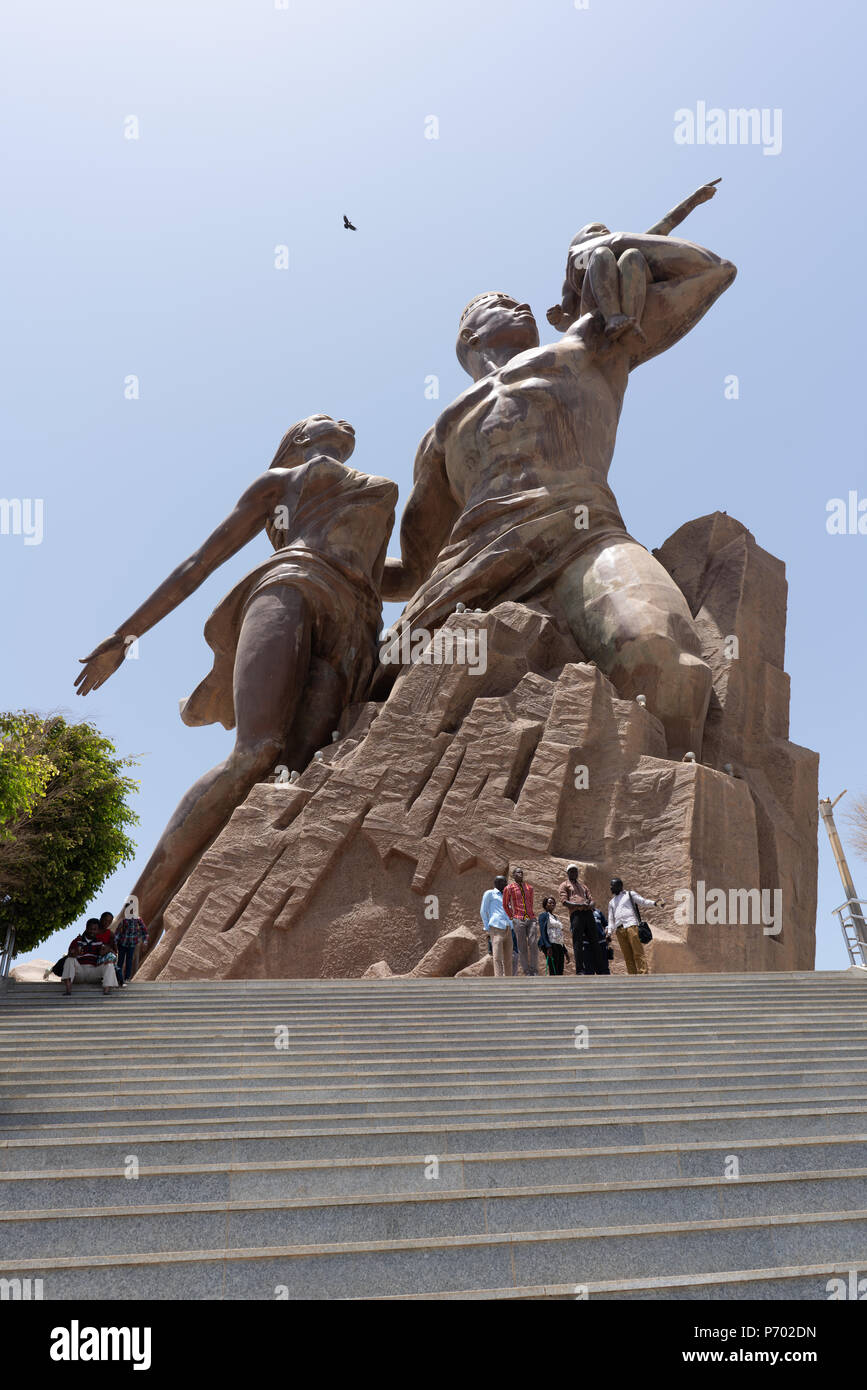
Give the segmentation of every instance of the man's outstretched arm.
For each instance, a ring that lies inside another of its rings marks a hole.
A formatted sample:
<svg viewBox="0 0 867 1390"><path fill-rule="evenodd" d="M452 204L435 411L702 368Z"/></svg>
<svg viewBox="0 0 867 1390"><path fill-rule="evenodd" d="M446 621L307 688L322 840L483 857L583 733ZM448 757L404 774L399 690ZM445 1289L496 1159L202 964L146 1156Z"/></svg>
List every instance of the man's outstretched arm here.
<svg viewBox="0 0 867 1390"><path fill-rule="evenodd" d="M408 601L430 573L456 519L460 509L451 492L445 470L444 453L435 438L435 430L431 428L421 442L415 459L413 488L403 513L400 530L401 558L386 558L382 581L382 596L385 601Z"/></svg>

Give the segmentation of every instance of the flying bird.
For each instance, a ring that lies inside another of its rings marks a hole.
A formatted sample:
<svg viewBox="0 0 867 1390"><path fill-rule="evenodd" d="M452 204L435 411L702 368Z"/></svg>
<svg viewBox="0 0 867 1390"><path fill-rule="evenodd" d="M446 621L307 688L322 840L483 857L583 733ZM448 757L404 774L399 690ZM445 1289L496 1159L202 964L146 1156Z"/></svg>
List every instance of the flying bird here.
<svg viewBox="0 0 867 1390"><path fill-rule="evenodd" d="M345 214L343 216L344 229L357 230L357 228L353 225Z"/></svg>

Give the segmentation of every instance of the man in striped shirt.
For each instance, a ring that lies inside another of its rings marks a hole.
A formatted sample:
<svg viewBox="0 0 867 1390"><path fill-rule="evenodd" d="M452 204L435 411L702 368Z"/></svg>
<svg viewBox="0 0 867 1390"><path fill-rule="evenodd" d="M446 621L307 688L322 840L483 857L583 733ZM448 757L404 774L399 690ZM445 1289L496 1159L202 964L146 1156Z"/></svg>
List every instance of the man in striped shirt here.
<svg viewBox="0 0 867 1390"><path fill-rule="evenodd" d="M513 872L513 882L508 884L503 894L503 905L507 914L512 921L517 942L519 962L524 974L537 976L538 929L533 909L533 887L525 882L522 868L515 868Z"/></svg>
<svg viewBox="0 0 867 1390"><path fill-rule="evenodd" d="M84 932L73 940L64 963L62 974L65 996L71 995L73 981L101 982L104 996L117 986L115 966L116 955L113 949L113 937L110 931L101 929L99 919L93 918L87 920Z"/></svg>

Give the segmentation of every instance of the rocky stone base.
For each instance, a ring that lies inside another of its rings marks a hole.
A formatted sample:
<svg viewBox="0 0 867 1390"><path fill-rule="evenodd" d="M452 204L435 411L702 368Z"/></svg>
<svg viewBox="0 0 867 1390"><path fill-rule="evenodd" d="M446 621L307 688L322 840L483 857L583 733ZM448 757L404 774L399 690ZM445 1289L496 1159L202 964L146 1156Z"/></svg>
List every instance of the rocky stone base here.
<svg viewBox="0 0 867 1390"><path fill-rule="evenodd" d="M418 663L402 672L386 701L351 708L343 718L340 738L293 783L257 785L203 858L166 913L164 936L138 972L144 980L486 973L485 944L477 907L493 876L520 864L538 896L556 891L569 861L577 861L598 902L606 903L611 874L669 906L650 914L655 938L648 952L653 972L805 970L814 964L818 755L788 742L788 678L782 667L786 604L785 569L733 518L717 514L686 524L656 553L690 601L715 681L701 762L671 762L660 722L636 701L624 699L578 649L547 595L530 604L503 603L486 614L457 614L449 626L485 630L487 669ZM708 894L721 889L730 912L736 890L781 892L782 931L769 936L762 922L720 923ZM687 921L686 890L695 894L698 921Z"/></svg>

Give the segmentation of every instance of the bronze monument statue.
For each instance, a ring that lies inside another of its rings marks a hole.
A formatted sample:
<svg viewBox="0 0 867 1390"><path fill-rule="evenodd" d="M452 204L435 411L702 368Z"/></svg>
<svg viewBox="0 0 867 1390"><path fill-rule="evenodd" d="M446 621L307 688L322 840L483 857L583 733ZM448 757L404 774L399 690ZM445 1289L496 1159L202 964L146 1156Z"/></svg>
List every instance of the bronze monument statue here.
<svg viewBox="0 0 867 1390"><path fill-rule="evenodd" d="M204 633L215 654L213 669L182 707L183 722L194 725L218 722L237 731L234 749L225 761L198 780L179 803L133 891L145 922L158 924L164 908L254 784L273 774L278 764L301 770L330 736L344 709L364 691L374 668L381 617L380 582L398 494L397 484L347 467L356 442L351 425L316 414L289 428L269 468L246 490L233 511L193 555L183 562L121 626L86 658L76 682L81 696L100 687L123 662L128 641L147 632L191 594L215 570L264 529L275 550L235 586L209 618Z"/></svg>
<svg viewBox="0 0 867 1390"><path fill-rule="evenodd" d="M531 308L500 291L477 295L460 316L456 354L473 380L422 439L401 524L401 557L386 558L398 488L346 466L355 440L347 423L313 415L288 431L269 470L245 493L232 515L83 665L80 693L99 687L122 662L127 641L146 632L263 528L275 550L237 585L206 622L214 668L182 708L184 721L237 727L234 752L184 796L133 891L152 934L143 979L328 977L485 971L477 909L480 889L517 860L542 885L562 881L562 864L577 861L593 892L602 893L613 872L653 878L660 897L702 882L729 894L778 887L787 906L782 931L751 922L709 936L700 923L654 922L651 970L810 968L815 902L815 754L788 741L784 567L738 521L720 512L684 523L652 554L628 533L608 479L629 373L688 333L736 276L730 261L668 233L716 189L708 183L645 234L618 233L592 222L570 244L562 302L548 315L563 335L542 347ZM436 656L442 628L455 638L485 638L485 668ZM377 656L383 598L406 603L385 652ZM726 633L743 640L743 660L729 660Z"/></svg>
<svg viewBox="0 0 867 1390"><path fill-rule="evenodd" d="M636 322L611 333L601 312L588 308L555 343L542 346L530 307L501 292L481 293L466 306L460 321L456 353L475 383L444 411L423 440L416 456L413 487L401 523L401 558L386 560L383 597L410 600L397 627L436 629L459 603L488 610L495 602L552 595L581 650L601 668L622 695L642 694L665 728L671 758L700 749L712 680L684 594L653 556L628 534L607 479L629 372L684 337L735 278L735 266L699 245L657 234L612 233L594 228L588 272L613 288L612 276L640 283L642 304L629 307ZM584 295L588 243L579 241L570 248L568 283L576 296Z"/></svg>

